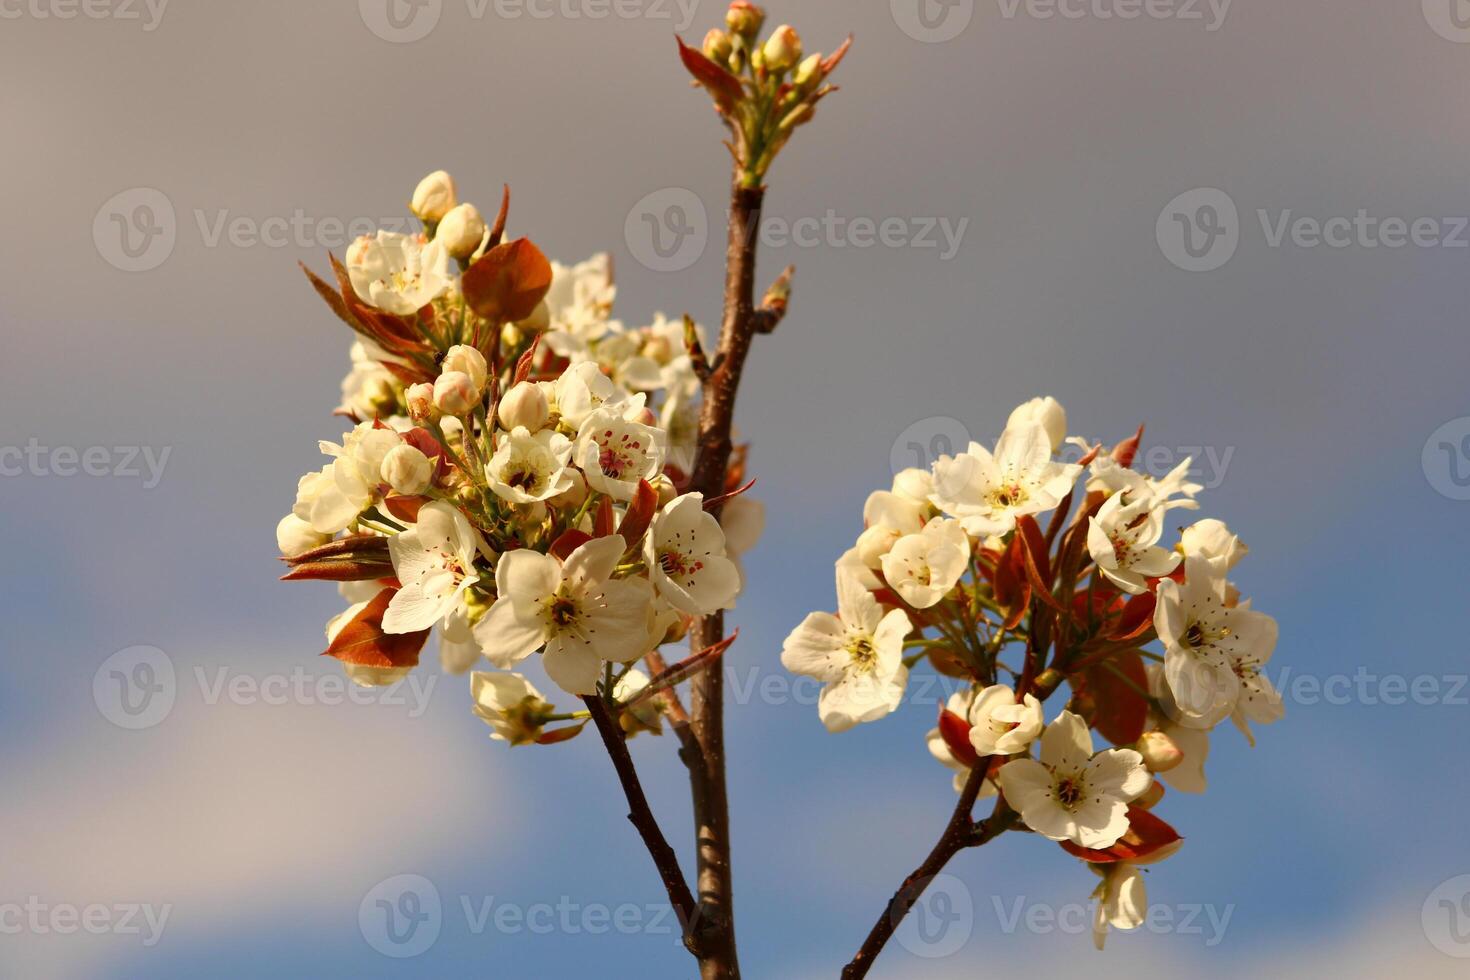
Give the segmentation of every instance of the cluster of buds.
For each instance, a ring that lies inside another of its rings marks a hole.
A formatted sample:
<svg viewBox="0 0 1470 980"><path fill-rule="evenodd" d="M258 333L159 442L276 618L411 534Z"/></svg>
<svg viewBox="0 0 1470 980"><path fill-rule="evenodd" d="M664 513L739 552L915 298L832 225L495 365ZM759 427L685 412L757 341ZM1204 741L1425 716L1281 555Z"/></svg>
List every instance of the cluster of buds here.
<svg viewBox="0 0 1470 980"><path fill-rule="evenodd" d="M1177 851L1181 836L1154 812L1167 785L1182 792L1203 793L1210 729L1229 717L1253 744L1249 725L1282 718L1282 700L1263 672L1278 639L1276 621L1243 602L1227 575L1248 551L1220 520L1203 520L1183 528L1173 548L1160 545L1170 511L1197 509L1200 486L1189 481L1190 459L1158 479L1132 469L1143 431L1110 449L1067 435L1067 415L1055 400L1044 397L1018 407L993 450L974 442L959 456L943 456L928 470L908 469L866 500L864 532L836 564L838 614L812 613L786 640L781 658L788 669L825 682L818 712L829 730L840 731L887 716L902 703L910 670L921 663L959 683L928 738L929 751L954 772L957 791L979 781L978 796L998 797L994 827L1023 827L1059 844L1101 875L1094 933L1100 947L1109 927L1136 929L1147 910L1139 867ZM1048 724L1043 703L1065 688L1069 701ZM1109 745L1097 751L1094 733Z"/></svg>
<svg viewBox="0 0 1470 980"><path fill-rule="evenodd" d="M569 267L549 261L529 239L503 241L509 192L489 227L473 204L459 202L454 180L441 170L419 182L410 207L425 226L420 234L376 233L353 242L342 263L332 257L335 285L306 270L315 290L356 335L339 413L354 425L338 443L321 442L327 464L300 479L293 508L276 529L288 579L334 581L349 607L327 623L327 651L362 686L395 684L416 667L430 635L437 632L443 669L460 675L480 666L472 681L474 711L512 745L561 742L581 732L590 712L558 710L518 669L534 656L553 687L580 698L601 697L628 733L661 731L664 692L690 675L689 661L646 673L634 665L687 634L691 619L732 607L743 583L737 552L760 535L761 509L737 490L742 468L732 468L732 494L711 502L687 490L698 412L702 330L690 320L659 317L634 329L612 318L615 287L606 255Z"/></svg>
<svg viewBox="0 0 1470 980"><path fill-rule="evenodd" d="M793 27L782 24L761 40L766 17L763 9L745 0L733 0L725 18L728 30L712 28L698 51L679 40L681 59L696 81L713 96L716 108L735 137L730 145L739 169L742 187L759 187L774 159L797 128L812 119L819 101L838 89L826 81L845 56L853 40L849 37L832 55L805 54L801 38Z"/></svg>

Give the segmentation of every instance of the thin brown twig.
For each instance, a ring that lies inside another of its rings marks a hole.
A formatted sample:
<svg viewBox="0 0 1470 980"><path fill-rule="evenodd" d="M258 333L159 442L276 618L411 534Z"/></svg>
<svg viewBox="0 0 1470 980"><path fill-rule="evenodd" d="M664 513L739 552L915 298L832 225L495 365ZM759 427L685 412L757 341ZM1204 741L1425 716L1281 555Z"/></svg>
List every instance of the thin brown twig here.
<svg viewBox="0 0 1470 980"><path fill-rule="evenodd" d="M648 803L621 730L598 694L582 697L609 753L630 807L628 817L640 834L658 870L670 900L679 916L684 929L686 944L695 955L699 955L695 928L699 921L699 909L678 862L677 855L664 836Z"/></svg>
<svg viewBox="0 0 1470 980"><path fill-rule="evenodd" d="M1011 815L999 798L996 809L990 818L978 825L973 820L973 810L992 758L985 756L971 772L946 829L929 855L903 882L890 900L858 952L842 971L840 980L860 980L867 975L883 948L933 879L957 853L967 848L981 846L1008 829Z"/></svg>

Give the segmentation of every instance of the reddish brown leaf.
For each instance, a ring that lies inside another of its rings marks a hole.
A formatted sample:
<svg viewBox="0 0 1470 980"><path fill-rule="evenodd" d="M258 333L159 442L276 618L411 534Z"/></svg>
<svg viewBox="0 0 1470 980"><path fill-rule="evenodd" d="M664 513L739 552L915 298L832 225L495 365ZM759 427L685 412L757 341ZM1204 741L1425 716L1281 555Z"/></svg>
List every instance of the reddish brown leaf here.
<svg viewBox="0 0 1470 980"><path fill-rule="evenodd" d="M1135 435L1117 445L1114 449L1112 455L1116 462L1121 466L1128 468L1132 466L1139 448L1145 427L1141 425Z"/></svg>
<svg viewBox="0 0 1470 980"><path fill-rule="evenodd" d="M615 531L614 521L615 517L611 498L605 496L601 498L594 514L593 527L593 537L602 538L612 535Z"/></svg>
<svg viewBox="0 0 1470 980"><path fill-rule="evenodd" d="M323 655L333 657L344 663L360 666L380 668L396 668L417 666L420 653L431 631L427 630L409 634L388 634L382 630L382 619L396 590L385 588L339 632Z"/></svg>
<svg viewBox="0 0 1470 980"><path fill-rule="evenodd" d="M821 71L823 76L829 75L835 70L845 57L852 46L855 38L850 34L840 47L821 62Z"/></svg>
<svg viewBox="0 0 1470 980"><path fill-rule="evenodd" d="M980 764L980 760L969 738L971 726L964 718L946 709L940 709L938 728L945 743L956 760L967 767L973 768Z"/></svg>
<svg viewBox="0 0 1470 980"><path fill-rule="evenodd" d="M666 690L713 666L737 640L739 633L738 628L732 634L719 642L667 668L652 679L647 686L621 705L624 710L635 708Z"/></svg>
<svg viewBox="0 0 1470 980"><path fill-rule="evenodd" d="M1174 849L1184 840L1173 827L1149 811L1131 804L1128 809L1129 829L1117 843L1107 849L1088 849L1066 840L1060 845L1069 853L1093 864L1107 864L1120 862L1147 863L1146 859L1164 857L1166 848Z"/></svg>
<svg viewBox="0 0 1470 980"><path fill-rule="evenodd" d="M1019 519L1016 540L1021 542L1019 551L1027 577L1034 595L1060 614L1066 611L1051 592L1051 578L1044 538L1039 527L1033 518L1027 516Z"/></svg>
<svg viewBox="0 0 1470 980"><path fill-rule="evenodd" d="M754 478L731 492L705 501L702 508L709 513L721 508L731 500L747 492L755 486L757 480Z"/></svg>
<svg viewBox="0 0 1470 980"><path fill-rule="evenodd" d="M538 352L541 335L539 333L534 337L531 345L518 361L514 375L513 385L525 382L530 375L534 364L535 356Z"/></svg>
<svg viewBox="0 0 1470 980"><path fill-rule="evenodd" d="M363 326L350 311L341 294L318 276L304 263L299 263L314 289L341 320L355 331L362 332Z"/></svg>
<svg viewBox="0 0 1470 980"><path fill-rule="evenodd" d="M545 745L552 745L568 741L580 735L587 723L585 721L579 724L550 731L544 733L536 739L536 744Z"/></svg>
<svg viewBox="0 0 1470 980"><path fill-rule="evenodd" d="M461 282L466 301L476 313L493 323L515 322L529 318L550 289L552 273L550 262L529 239L521 238L489 250L464 273Z"/></svg>
<svg viewBox="0 0 1470 980"><path fill-rule="evenodd" d="M412 496L390 495L384 499L384 507L393 517L401 521L411 524L417 523L419 512L425 504L432 502L431 498L424 496Z"/></svg>
<svg viewBox="0 0 1470 980"><path fill-rule="evenodd" d="M1157 600L1156 595L1152 593L1146 593L1132 598L1124 605L1121 616L1109 638L1118 641L1125 641L1137 638L1152 627Z"/></svg>
<svg viewBox="0 0 1470 980"><path fill-rule="evenodd" d="M731 113L744 95L744 91L739 79L728 70L712 61L699 50L688 46L676 36L681 60L694 79L710 93L723 113Z"/></svg>
<svg viewBox="0 0 1470 980"><path fill-rule="evenodd" d="M549 551L552 556L564 562L575 550L593 539L591 536L579 530L573 529L565 532L553 543Z"/></svg>
<svg viewBox="0 0 1470 980"><path fill-rule="evenodd" d="M501 244L508 215L510 200L510 190L507 183L503 187L503 192L501 204L487 241L487 250L492 249Z"/></svg>
<svg viewBox="0 0 1470 980"><path fill-rule="evenodd" d="M638 488L618 529L617 533L623 537L629 549L635 548L646 533L657 510L659 497L657 492L646 480L640 480Z"/></svg>
<svg viewBox="0 0 1470 980"><path fill-rule="evenodd" d="M1097 707L1092 722L1097 731L1115 745L1127 745L1137 741L1143 733L1146 724L1149 705L1144 693L1149 689L1143 658L1136 650L1126 650L1088 668L1083 675L1085 690L1092 695Z"/></svg>

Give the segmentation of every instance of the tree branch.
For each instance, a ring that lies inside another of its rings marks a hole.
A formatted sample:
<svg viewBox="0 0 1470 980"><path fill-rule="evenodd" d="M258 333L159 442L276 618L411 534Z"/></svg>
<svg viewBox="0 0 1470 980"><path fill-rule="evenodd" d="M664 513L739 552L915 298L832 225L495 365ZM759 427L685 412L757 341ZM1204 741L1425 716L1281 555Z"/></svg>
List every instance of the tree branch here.
<svg viewBox="0 0 1470 980"><path fill-rule="evenodd" d="M693 678L690 690L690 729L694 744L683 752L690 774L698 853L698 888L702 926L709 931L700 970L703 980L739 980L734 927L727 787L723 727L724 669L711 669ZM717 356L703 386L698 453L689 489L712 500L723 495L733 445L731 436L737 394L758 318L753 298L757 235L765 188L742 187L738 167L733 182L728 235L724 315ZM698 620L691 631L691 649L698 651L713 646L725 638L723 614L716 613Z"/></svg>
<svg viewBox="0 0 1470 980"><path fill-rule="evenodd" d="M640 834L657 868L683 927L686 945L696 956L700 955L696 938L699 910L673 850L662 833L647 801L622 732L599 695L588 695L583 698L612 760L630 807L628 817Z"/></svg>
<svg viewBox="0 0 1470 980"><path fill-rule="evenodd" d="M907 877L892 897L853 960L842 971L840 980L860 980L867 975L883 948L933 879L955 855L966 848L981 846L1008 829L1012 815L999 798L993 815L977 826L973 819L973 810L992 757L986 757L971 771L954 812L940 839L924 862Z"/></svg>

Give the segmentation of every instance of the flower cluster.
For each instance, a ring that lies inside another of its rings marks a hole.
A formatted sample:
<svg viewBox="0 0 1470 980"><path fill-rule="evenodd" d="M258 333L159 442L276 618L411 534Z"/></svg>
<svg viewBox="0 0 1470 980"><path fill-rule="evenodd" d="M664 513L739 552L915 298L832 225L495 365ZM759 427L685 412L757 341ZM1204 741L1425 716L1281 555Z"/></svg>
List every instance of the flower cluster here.
<svg viewBox="0 0 1470 980"><path fill-rule="evenodd" d="M1138 866L1168 857L1182 840L1154 811L1165 791L1153 776L1182 792L1204 792L1210 729L1228 716L1253 743L1249 725L1282 718L1283 702L1262 671L1277 642L1277 623L1242 600L1227 576L1248 550L1220 520L1203 520L1182 528L1172 548L1161 544L1171 510L1197 510L1200 487L1188 481L1189 460L1159 479L1132 469L1142 432L1109 450L1067 434L1066 414L1055 399L1029 401L1014 412L993 450L973 442L962 455L940 457L929 471L907 470L866 500L863 533L836 565L838 614L813 613L788 636L781 657L787 669L823 681L818 714L832 732L885 717L900 706L910 670L921 662L964 684L950 698L927 742L932 755L956 772L955 789L998 798L995 820L1058 842L1100 874L1095 934L1100 947L1109 925L1129 930L1141 924L1147 905ZM1049 724L1044 721L1043 702L1065 686L1070 699ZM1110 745L1097 749L1094 732Z"/></svg>
<svg viewBox="0 0 1470 980"><path fill-rule="evenodd" d="M514 744L559 742L580 732L588 712L559 712L526 678L512 672L535 654L554 686L579 698L600 693L618 707L625 731L660 731L660 680L632 666L665 643L683 639L692 618L733 607L743 583L734 548L752 546L760 530L761 510L736 492L722 499L729 537L701 494L686 492L696 434L703 332L688 318L629 329L611 315L616 289L606 255L569 268L548 261L528 239L502 240L509 193L489 226L473 204L460 203L450 175L439 171L422 180L411 200L422 234L380 233L355 240L340 263L334 257L335 287L307 271L320 296L357 335L338 413L354 423L339 443L321 442L326 464L300 479L293 508L276 530L290 579L333 580L350 606L327 624L328 650L359 685L392 685L414 668L431 633L437 631L443 669L461 674L488 660L472 680L475 709L499 738Z"/></svg>

